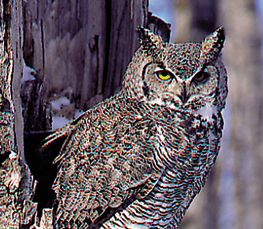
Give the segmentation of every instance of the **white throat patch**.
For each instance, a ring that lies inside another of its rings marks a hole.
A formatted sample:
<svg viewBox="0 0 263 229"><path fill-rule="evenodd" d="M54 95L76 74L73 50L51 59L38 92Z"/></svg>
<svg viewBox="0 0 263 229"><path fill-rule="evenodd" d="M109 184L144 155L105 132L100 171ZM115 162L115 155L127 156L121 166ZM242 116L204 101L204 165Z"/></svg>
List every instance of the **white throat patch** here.
<svg viewBox="0 0 263 229"><path fill-rule="evenodd" d="M215 115L217 111L215 106L210 104L211 103L206 103L206 105L199 110L195 112L198 115L200 115L209 122L212 121L212 117L214 113Z"/></svg>

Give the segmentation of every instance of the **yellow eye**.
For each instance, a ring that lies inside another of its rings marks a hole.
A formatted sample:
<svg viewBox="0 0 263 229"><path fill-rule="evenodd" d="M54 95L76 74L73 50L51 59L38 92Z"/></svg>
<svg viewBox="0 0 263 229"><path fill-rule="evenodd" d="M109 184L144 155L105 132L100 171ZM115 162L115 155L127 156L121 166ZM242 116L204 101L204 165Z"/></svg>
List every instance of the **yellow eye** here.
<svg viewBox="0 0 263 229"><path fill-rule="evenodd" d="M171 79L172 76L171 73L170 73L167 71L159 71L157 72L156 73L157 77L161 80L163 81L167 81Z"/></svg>

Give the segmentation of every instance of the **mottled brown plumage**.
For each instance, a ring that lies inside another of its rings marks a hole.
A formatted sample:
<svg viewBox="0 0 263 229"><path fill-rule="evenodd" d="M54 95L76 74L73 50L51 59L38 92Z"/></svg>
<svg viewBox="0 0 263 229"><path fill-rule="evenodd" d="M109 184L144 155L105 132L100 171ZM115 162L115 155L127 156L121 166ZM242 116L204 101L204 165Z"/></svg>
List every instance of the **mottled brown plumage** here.
<svg viewBox="0 0 263 229"><path fill-rule="evenodd" d="M40 150L44 151L59 139L65 139L58 157L54 161L58 167L58 173L53 185L57 202L54 213L56 226L61 228L177 228L186 210L195 196L204 184L218 154L223 125L221 113L224 106L227 93L227 78L224 66L220 59L220 55L224 40L224 32L222 28L218 29L201 43L172 44L163 42L161 38L146 29L141 28L142 36L141 46L136 52L126 71L122 91L110 98L90 109L76 120L61 128L48 137Z"/></svg>

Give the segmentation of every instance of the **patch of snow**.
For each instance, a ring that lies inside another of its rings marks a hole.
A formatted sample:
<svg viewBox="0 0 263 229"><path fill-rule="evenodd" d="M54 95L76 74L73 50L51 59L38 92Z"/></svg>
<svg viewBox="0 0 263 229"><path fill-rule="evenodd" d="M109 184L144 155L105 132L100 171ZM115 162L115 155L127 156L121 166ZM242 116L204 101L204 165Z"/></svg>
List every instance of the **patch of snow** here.
<svg viewBox="0 0 263 229"><path fill-rule="evenodd" d="M33 80L35 79L34 74L36 74L36 70L32 68L27 66L25 63L24 61L23 72L22 82L24 82L28 81Z"/></svg>
<svg viewBox="0 0 263 229"><path fill-rule="evenodd" d="M70 120L65 117L53 116L52 119L52 129L56 129L64 126L70 122L72 120Z"/></svg>
<svg viewBox="0 0 263 229"><path fill-rule="evenodd" d="M74 114L75 118L76 118L83 114L85 112L81 110L76 110L75 115Z"/></svg>
<svg viewBox="0 0 263 229"><path fill-rule="evenodd" d="M85 112L77 110L76 111L74 115L74 118L72 119L68 119L65 117L57 116L55 114L52 118L52 129L56 129L64 126L78 117Z"/></svg>
<svg viewBox="0 0 263 229"><path fill-rule="evenodd" d="M38 29L39 26L38 25L36 22L33 22L32 25L33 28Z"/></svg>
<svg viewBox="0 0 263 229"><path fill-rule="evenodd" d="M53 111L54 110L60 110L63 106L67 106L71 104L68 98L64 97L61 97L56 100L52 101L51 102Z"/></svg>
<svg viewBox="0 0 263 229"><path fill-rule="evenodd" d="M51 101L50 101L52 106L53 114L54 112L52 119L52 129L56 129L62 127L72 121L84 112L74 108L75 107L73 103L71 103L69 99L65 96L64 96Z"/></svg>

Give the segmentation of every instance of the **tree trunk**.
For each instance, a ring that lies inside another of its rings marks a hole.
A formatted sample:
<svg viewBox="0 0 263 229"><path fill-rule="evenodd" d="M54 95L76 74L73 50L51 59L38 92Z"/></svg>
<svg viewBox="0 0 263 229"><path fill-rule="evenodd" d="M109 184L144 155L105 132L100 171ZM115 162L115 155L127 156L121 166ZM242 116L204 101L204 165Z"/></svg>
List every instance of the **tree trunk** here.
<svg viewBox="0 0 263 229"><path fill-rule="evenodd" d="M170 34L170 28L166 23L148 13L148 0L126 1L106 1L102 0L96 1L71 1L57 0L55 1L28 1L24 2L24 32L25 30L24 53L25 63L36 70L35 76L39 81L44 83L46 90L44 94L43 102L49 106L45 100L49 100L56 101L61 98L67 99L68 103L58 108L54 107L54 112L57 117L65 117L69 120L76 118L76 108L82 111L91 107L120 90L121 85L124 73L129 62L134 52L139 45L139 35L136 31L138 26L143 26L153 28L163 36L165 41L169 40ZM29 120L34 123L26 124L33 130L39 130L37 121ZM24 106L26 108L27 100L23 92ZM31 90L32 86L26 86L26 88ZM53 128L61 126L54 124Z"/></svg>
<svg viewBox="0 0 263 229"><path fill-rule="evenodd" d="M22 71L22 31L21 27L22 15L22 1L5 1L1 0L0 4L0 89L0 147L1 151L0 156L0 218L0 222L1 228L19 228L27 226L33 221L33 217L36 211L37 204L32 202L34 187L33 179L28 168L23 159L23 131L21 105L19 94Z"/></svg>
<svg viewBox="0 0 263 229"><path fill-rule="evenodd" d="M29 1L25 2L25 13L24 17L25 23L25 48L24 46L25 60L27 65L37 70L38 78L44 81L47 88L47 96L49 97L54 93L58 94L65 90L69 91L68 96L71 102L74 102L76 107L82 110L89 108L120 89L122 78L128 63L138 45L138 35L135 30L139 25L143 26L147 26L148 20L148 0L130 1L106 1L102 0L94 1L71 1L57 0L55 1Z"/></svg>

